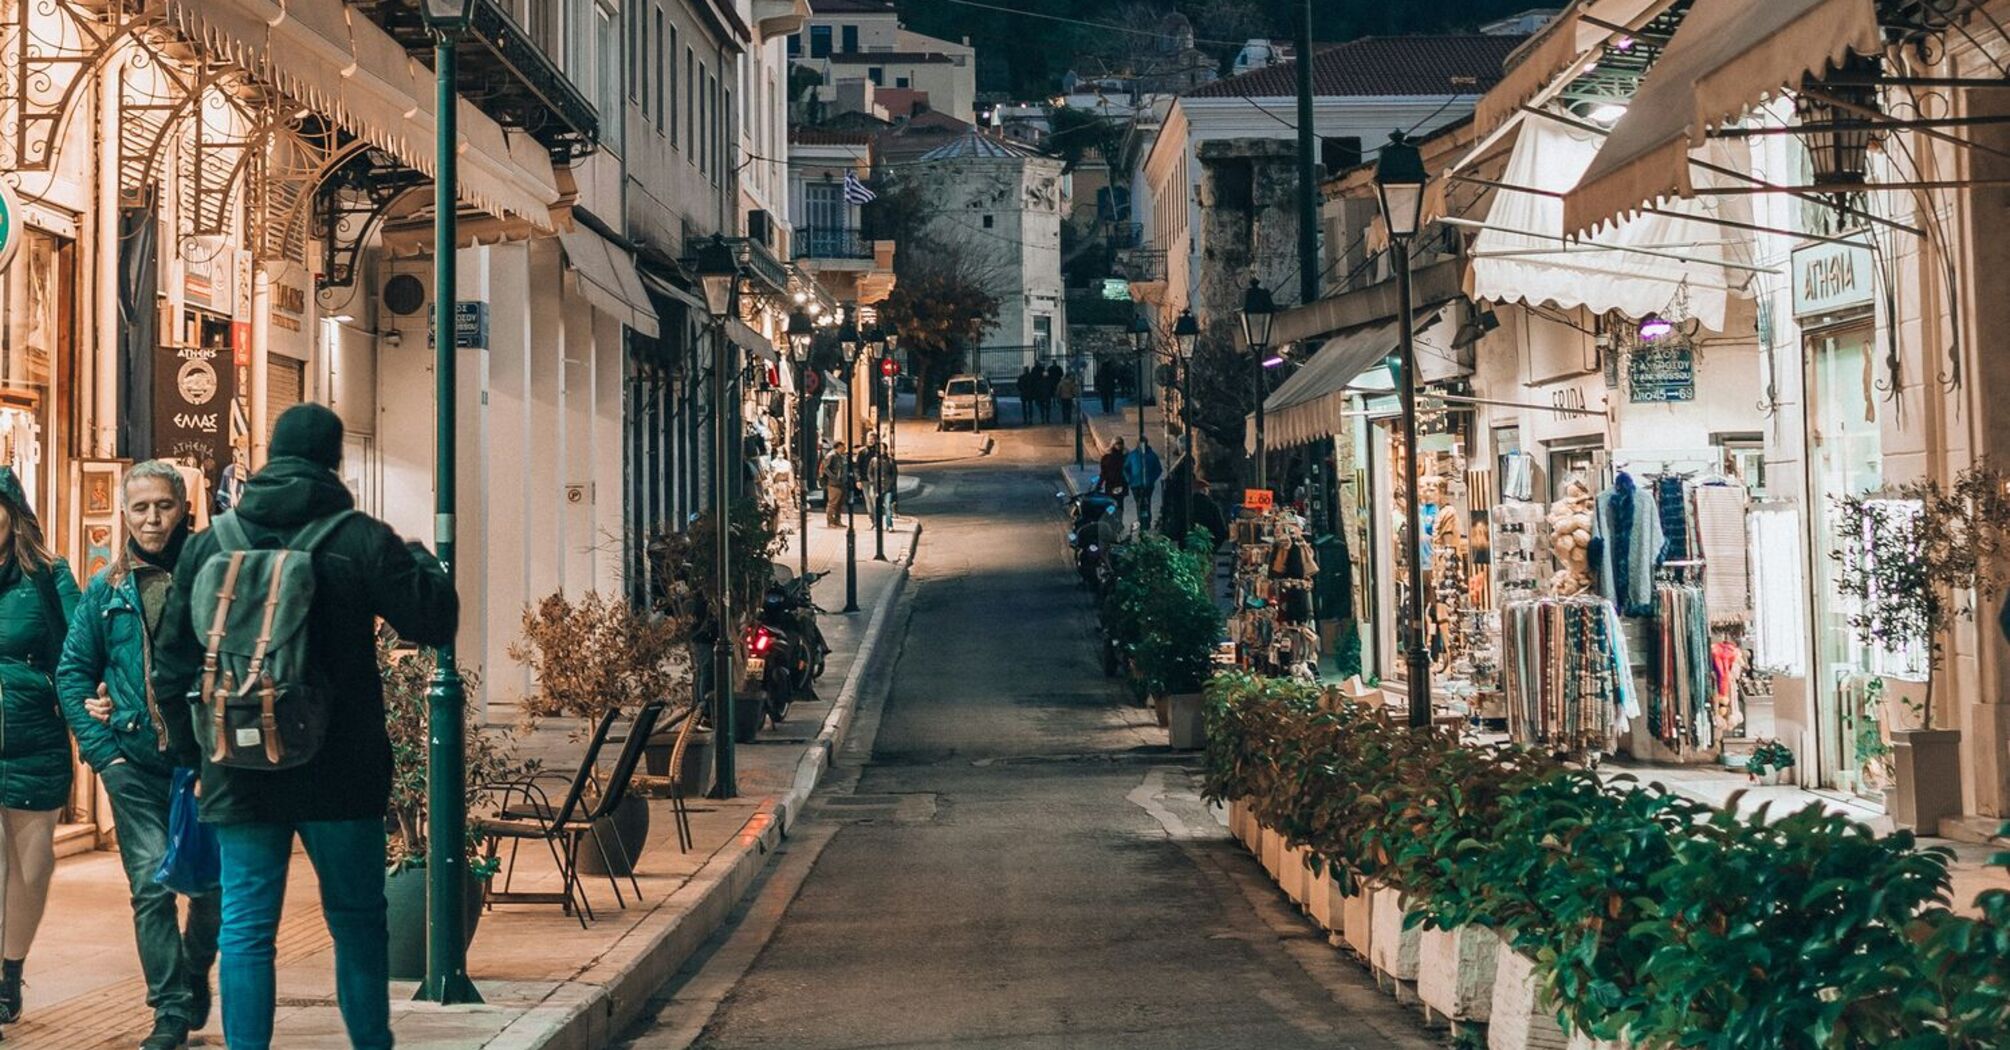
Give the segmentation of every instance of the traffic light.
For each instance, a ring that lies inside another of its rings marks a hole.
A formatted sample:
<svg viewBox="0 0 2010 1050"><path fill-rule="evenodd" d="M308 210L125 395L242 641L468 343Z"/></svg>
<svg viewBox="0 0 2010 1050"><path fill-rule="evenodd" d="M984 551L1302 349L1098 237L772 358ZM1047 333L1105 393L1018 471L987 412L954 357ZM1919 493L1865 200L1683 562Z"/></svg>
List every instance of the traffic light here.
<svg viewBox="0 0 2010 1050"><path fill-rule="evenodd" d="M894 357L888 356L881 359L880 366L880 371L883 377L892 378L898 375L900 371L899 361Z"/></svg>

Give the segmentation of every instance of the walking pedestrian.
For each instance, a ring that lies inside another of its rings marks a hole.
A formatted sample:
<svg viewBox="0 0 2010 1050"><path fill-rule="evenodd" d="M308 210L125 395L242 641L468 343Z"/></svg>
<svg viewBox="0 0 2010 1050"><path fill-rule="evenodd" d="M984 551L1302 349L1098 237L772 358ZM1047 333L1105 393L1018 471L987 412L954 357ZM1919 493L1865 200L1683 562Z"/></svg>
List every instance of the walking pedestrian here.
<svg viewBox="0 0 2010 1050"><path fill-rule="evenodd" d="M120 859L128 880L137 947L155 1023L140 1050L178 1050L192 1032L207 1025L211 1007L210 969L216 958L220 911L216 892L189 897L185 929L175 894L153 878L168 851L171 786L176 767L196 767L200 755L174 753L158 728L161 708L147 678L175 565L190 535L191 509L185 479L172 463L153 459L130 468L122 483L127 542L119 558L90 581L75 612L56 677L59 699L83 760L97 772L105 788L118 830Z"/></svg>
<svg viewBox="0 0 2010 1050"><path fill-rule="evenodd" d="M848 500L851 483L851 461L845 446L835 443L826 455L820 469L819 479L825 490L827 523L833 528L842 524L841 516Z"/></svg>
<svg viewBox="0 0 2010 1050"><path fill-rule="evenodd" d="M1104 492L1115 500L1115 515L1121 520L1128 488L1124 476L1126 450L1123 438L1116 438L1099 461L1099 484Z"/></svg>
<svg viewBox="0 0 2010 1050"><path fill-rule="evenodd" d="M1048 407L1051 408L1056 397L1064 374L1063 370L1057 362L1048 366L1043 388L1048 398Z"/></svg>
<svg viewBox="0 0 2010 1050"><path fill-rule="evenodd" d="M1037 409L1042 423L1051 422L1053 389L1045 370L1036 363L1032 368L1031 380Z"/></svg>
<svg viewBox="0 0 2010 1050"><path fill-rule="evenodd" d="M1029 364L1019 375L1015 388L1022 412L1022 424L1032 424L1035 407L1038 397L1039 379L1033 366Z"/></svg>
<svg viewBox="0 0 2010 1050"><path fill-rule="evenodd" d="M1163 472L1160 459L1147 438L1143 438L1138 446L1127 455L1124 466L1125 481L1136 497L1138 521L1141 529L1149 529L1152 522L1152 504L1153 494Z"/></svg>
<svg viewBox="0 0 2010 1050"><path fill-rule="evenodd" d="M4 885L4 901L0 901L0 1025L17 1021L22 1015L22 969L42 918L54 865L53 838L58 818L71 793L72 769L69 736L58 707L52 679L80 593L65 561L48 552L41 526L13 469L0 465L0 731L0 885Z"/></svg>
<svg viewBox="0 0 2010 1050"><path fill-rule="evenodd" d="M1096 392L1100 399L1103 413L1107 415L1115 412L1116 386L1115 368L1109 360L1098 361L1094 382Z"/></svg>
<svg viewBox="0 0 2010 1050"><path fill-rule="evenodd" d="M309 609L279 612L307 623L302 666L314 668L326 729L318 747L290 755L267 739L262 753L300 761L286 769L237 766L256 745L236 746L228 735L201 759L201 817L216 830L221 860L220 988L225 1042L234 1050L270 1050L275 1002L275 944L295 837L299 838L316 873L324 919L335 946L335 993L350 1044L360 1050L387 1050L394 1045L389 1020L385 869L386 827L392 771L376 646L379 618L407 642L436 647L455 638L459 606L451 580L437 559L417 544L405 544L387 524L355 511L353 497L339 475L344 429L334 411L312 402L291 407L278 418L269 443L270 461L246 486L235 509L189 540L176 564L162 617L153 675L155 697L187 697L198 684L208 644L192 628L193 607L222 599L212 558L235 564L237 552L280 548L308 552L314 581ZM173 748L182 754L197 748L194 719L209 709L168 701L174 710L162 714Z"/></svg>
<svg viewBox="0 0 2010 1050"><path fill-rule="evenodd" d="M890 453L882 451L872 461L869 474L873 510L885 528L893 528L893 505L898 483L898 465Z"/></svg>
<svg viewBox="0 0 2010 1050"><path fill-rule="evenodd" d="M1075 404L1079 394L1079 384L1073 372L1062 375L1057 385L1057 398L1059 402L1062 423L1069 423L1073 422Z"/></svg>
<svg viewBox="0 0 2010 1050"><path fill-rule="evenodd" d="M864 443L854 455L851 488L853 498L858 500L860 504L870 503L865 488L872 476L873 463L881 451L878 433L874 430L867 432Z"/></svg>

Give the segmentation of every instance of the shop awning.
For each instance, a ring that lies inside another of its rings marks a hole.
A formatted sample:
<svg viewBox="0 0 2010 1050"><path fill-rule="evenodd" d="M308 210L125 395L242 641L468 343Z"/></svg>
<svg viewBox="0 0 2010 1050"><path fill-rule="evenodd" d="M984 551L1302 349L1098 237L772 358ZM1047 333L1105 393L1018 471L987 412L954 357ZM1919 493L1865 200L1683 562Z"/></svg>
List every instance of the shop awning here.
<svg viewBox="0 0 2010 1050"><path fill-rule="evenodd" d="M1636 319L1650 312L1666 313L1679 288L1687 284L1687 313L1712 331L1723 331L1727 282L1723 264L1728 238L1751 239L1727 228L1665 214L1643 214L1608 225L1581 241L1565 240L1561 193L1576 183L1601 147L1600 137L1537 115L1523 122L1500 181L1526 190L1500 188L1472 247L1468 294L1476 300L1587 308L1598 313L1616 309ZM1666 210L1703 216L1720 202L1685 200L1672 203ZM1749 255L1749 251L1731 246L1731 255Z"/></svg>
<svg viewBox="0 0 2010 1050"><path fill-rule="evenodd" d="M1697 0L1564 205L1565 232L1576 235L1629 215L1654 202L1691 193L1689 151L1704 144L1708 130L1733 120L1780 90L1798 87L1806 73L1821 74L1829 62L1840 63L1848 51L1874 55L1883 48L1874 0Z"/></svg>
<svg viewBox="0 0 2010 1050"><path fill-rule="evenodd" d="M340 0L166 0L165 8L173 23L184 33L328 117L413 170L434 173L435 96L433 74L370 19ZM527 135L509 133L465 99L459 99L457 111L461 141L458 152L458 193L463 199L495 215L513 214L546 231L553 228L550 209L561 197L548 153Z"/></svg>
<svg viewBox="0 0 2010 1050"><path fill-rule="evenodd" d="M1364 372L1383 367L1384 360L1397 349L1399 335L1395 319L1369 324L1331 338L1316 351L1310 361L1275 390L1264 402L1266 446L1287 447L1329 438L1342 431L1348 386ZM1246 421L1246 447L1254 451L1255 425L1253 413ZM1417 315L1417 329L1424 329L1435 321L1438 310Z"/></svg>
<svg viewBox="0 0 2010 1050"><path fill-rule="evenodd" d="M1673 0L1580 0L1518 48L1501 80L1480 99L1474 113L1475 131L1483 136L1510 120L1522 105L1537 98L1574 64L1594 59L1602 43L1620 34L1605 26L1635 26L1644 23L1672 5Z"/></svg>
<svg viewBox="0 0 2010 1050"><path fill-rule="evenodd" d="M772 363L781 359L768 339L738 319L728 319L726 323L726 332L731 341L759 359Z"/></svg>
<svg viewBox="0 0 2010 1050"><path fill-rule="evenodd" d="M581 293L600 311L618 319L630 328L647 337L655 338L659 331L658 318L632 258L624 251L597 233L582 228L557 235L568 267L575 276Z"/></svg>

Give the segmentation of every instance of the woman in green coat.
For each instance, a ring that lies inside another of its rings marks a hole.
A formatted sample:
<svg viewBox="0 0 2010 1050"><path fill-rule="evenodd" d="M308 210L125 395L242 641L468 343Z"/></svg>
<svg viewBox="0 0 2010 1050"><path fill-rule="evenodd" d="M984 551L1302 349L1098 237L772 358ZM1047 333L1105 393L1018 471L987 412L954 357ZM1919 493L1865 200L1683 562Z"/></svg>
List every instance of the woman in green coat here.
<svg viewBox="0 0 2010 1050"><path fill-rule="evenodd" d="M21 968L43 914L54 866L53 835L61 810L68 800L72 773L68 732L58 706L53 676L80 592L66 564L48 552L41 527L13 470L0 466L0 873L4 873L4 904L0 904L0 1025L19 1019L21 1011Z"/></svg>

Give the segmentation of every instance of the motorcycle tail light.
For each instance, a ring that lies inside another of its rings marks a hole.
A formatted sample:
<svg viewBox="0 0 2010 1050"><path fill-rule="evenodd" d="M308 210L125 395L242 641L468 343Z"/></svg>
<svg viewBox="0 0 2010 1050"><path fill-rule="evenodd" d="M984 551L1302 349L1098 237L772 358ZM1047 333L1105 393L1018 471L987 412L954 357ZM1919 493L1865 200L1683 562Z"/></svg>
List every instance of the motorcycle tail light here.
<svg viewBox="0 0 2010 1050"><path fill-rule="evenodd" d="M755 632L751 641L752 651L757 654L764 654L771 648L773 641L773 633L763 629Z"/></svg>

